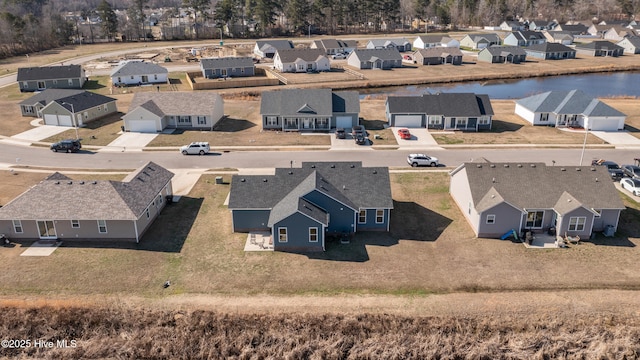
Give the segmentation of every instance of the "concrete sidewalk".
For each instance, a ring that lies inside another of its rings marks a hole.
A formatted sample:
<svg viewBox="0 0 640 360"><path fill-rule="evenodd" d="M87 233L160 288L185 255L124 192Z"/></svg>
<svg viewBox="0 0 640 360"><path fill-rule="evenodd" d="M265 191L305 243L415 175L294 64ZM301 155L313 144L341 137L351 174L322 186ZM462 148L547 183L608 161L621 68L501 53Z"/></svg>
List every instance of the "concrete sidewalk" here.
<svg viewBox="0 0 640 360"><path fill-rule="evenodd" d="M151 141L155 139L158 135L157 133L143 133L128 132L120 134L120 136L106 146L97 151L105 152L109 152L142 151Z"/></svg>

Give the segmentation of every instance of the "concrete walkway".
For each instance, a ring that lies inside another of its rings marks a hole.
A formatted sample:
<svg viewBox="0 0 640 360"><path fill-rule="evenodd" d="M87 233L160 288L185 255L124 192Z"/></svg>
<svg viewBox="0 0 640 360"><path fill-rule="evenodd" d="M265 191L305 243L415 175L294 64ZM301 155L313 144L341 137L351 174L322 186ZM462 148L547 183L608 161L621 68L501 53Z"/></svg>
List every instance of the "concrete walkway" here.
<svg viewBox="0 0 640 360"><path fill-rule="evenodd" d="M626 131L591 131L592 134L614 146L616 149L625 148L640 148L640 139L632 135Z"/></svg>
<svg viewBox="0 0 640 360"><path fill-rule="evenodd" d="M51 254L61 245L61 241L49 240L41 240L34 243L19 256L39 256L39 257L52 255Z"/></svg>

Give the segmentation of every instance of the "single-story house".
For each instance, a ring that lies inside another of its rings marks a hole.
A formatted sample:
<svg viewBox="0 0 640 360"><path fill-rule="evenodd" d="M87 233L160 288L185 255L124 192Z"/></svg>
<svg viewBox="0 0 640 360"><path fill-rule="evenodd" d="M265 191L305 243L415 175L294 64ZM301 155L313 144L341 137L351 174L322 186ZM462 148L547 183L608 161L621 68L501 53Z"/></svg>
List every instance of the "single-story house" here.
<svg viewBox="0 0 640 360"><path fill-rule="evenodd" d="M528 24L515 20L507 20L502 22L499 26L501 30L506 31L520 31L528 29Z"/></svg>
<svg viewBox="0 0 640 360"><path fill-rule="evenodd" d="M557 25L554 29L554 31L565 32L567 32L575 36L578 35L586 35L590 33L588 33L589 27L583 24L579 23L575 24L561 24Z"/></svg>
<svg viewBox="0 0 640 360"><path fill-rule="evenodd" d="M481 61L493 63L511 63L518 64L526 61L526 56L527 54L525 50L517 46L491 46L486 48L485 48L478 53L478 61Z"/></svg>
<svg viewBox="0 0 640 360"><path fill-rule="evenodd" d="M460 46L473 49L483 49L490 46L500 45L501 43L500 37L494 33L472 33L464 36L460 41Z"/></svg>
<svg viewBox="0 0 640 360"><path fill-rule="evenodd" d="M257 40L254 48L253 53L258 56L265 58L273 58L278 50L293 49L294 47L293 43L288 40Z"/></svg>
<svg viewBox="0 0 640 360"><path fill-rule="evenodd" d="M595 37L601 38L603 37L605 32L611 28L611 26L609 25L603 25L593 24L588 28L587 33Z"/></svg>
<svg viewBox="0 0 640 360"><path fill-rule="evenodd" d="M347 59L347 64L358 69L381 69L402 68L402 56L396 48L391 48L389 49L356 49L350 53Z"/></svg>
<svg viewBox="0 0 640 360"><path fill-rule="evenodd" d="M359 124L359 114L360 108L359 95L357 91L331 91L331 89L288 89L276 91L262 92L260 111L263 129L270 130L296 131L303 130L329 131L334 128L350 128Z"/></svg>
<svg viewBox="0 0 640 360"><path fill-rule="evenodd" d="M412 51L412 44L406 39L402 38L398 38L392 39L383 38L381 39L375 39L369 40L366 46L367 49L391 49L396 48L399 52Z"/></svg>
<svg viewBox="0 0 640 360"><path fill-rule="evenodd" d="M319 71L329 71L331 67L330 61L323 50L319 49L289 49L285 50L278 50L274 58L274 68L282 72L296 72Z"/></svg>
<svg viewBox="0 0 640 360"><path fill-rule="evenodd" d="M219 94L212 92L136 92L131 102L128 113L123 116L125 130L133 132L153 133L160 132L166 128L211 130L224 115L224 105L223 100Z"/></svg>
<svg viewBox="0 0 640 360"><path fill-rule="evenodd" d="M331 55L341 53L349 53L357 48L357 42L354 40L348 40L326 39L321 39L319 40L314 40L310 47L312 49L320 49L324 51L326 55Z"/></svg>
<svg viewBox="0 0 640 360"><path fill-rule="evenodd" d="M535 125L562 127L582 127L590 130L611 131L623 130L626 119L626 115L595 98L586 94L580 90L573 90L569 91L551 91L516 100L515 113L527 121Z"/></svg>
<svg viewBox="0 0 640 360"><path fill-rule="evenodd" d="M603 34L603 39L612 41L616 42L620 41L626 37L637 36L637 33L632 29L624 27L618 26L613 26Z"/></svg>
<svg viewBox="0 0 640 360"><path fill-rule="evenodd" d="M436 47L448 47L459 48L460 42L457 40L447 36L439 35L420 35L414 40L413 44L413 48L418 49L426 49Z"/></svg>
<svg viewBox="0 0 640 360"><path fill-rule="evenodd" d="M579 44L576 45L575 48L578 54L581 54L593 56L608 56L617 57L623 55L624 51L624 48L613 43L605 40L598 41L594 41L589 43Z"/></svg>
<svg viewBox="0 0 640 360"><path fill-rule="evenodd" d="M42 117L41 110L52 101L74 95L84 92L84 90L78 89L47 89L36 94L20 102L19 104L22 116L31 117Z"/></svg>
<svg viewBox="0 0 640 360"><path fill-rule="evenodd" d="M477 163L467 162L451 171L450 194L476 235L485 238L498 238L514 229L519 234L525 231L549 232L552 227L556 234L562 236L578 236L588 239L594 231L604 231L607 226L613 226L617 230L619 215L625 208L605 167L575 166L570 167L554 166L547 166L543 163Z"/></svg>
<svg viewBox="0 0 640 360"><path fill-rule="evenodd" d="M389 126L413 128L443 129L462 130L469 131L490 130L494 113L488 95L482 94L478 95L473 93L438 93L436 94L424 94L420 96L388 96L386 103L386 116Z"/></svg>
<svg viewBox="0 0 640 360"><path fill-rule="evenodd" d="M542 44L546 42L546 39L543 33L538 31L516 31L510 33L504 38L503 43L504 45L517 46L524 46L524 47L538 44Z"/></svg>
<svg viewBox="0 0 640 360"><path fill-rule="evenodd" d="M532 31L551 30L555 28L558 25L556 21L550 20L552 21L546 20L533 20L529 24L528 29Z"/></svg>
<svg viewBox="0 0 640 360"><path fill-rule="evenodd" d="M18 68L17 81L21 92L27 92L40 91L53 88L60 89L82 89L86 80L85 71L80 65L65 65L61 66L54 66L34 67Z"/></svg>
<svg viewBox="0 0 640 360"><path fill-rule="evenodd" d="M232 177L228 205L232 218L232 227L234 232L270 231L275 251L325 251L327 236L336 236L343 233L351 234L363 231L389 231L390 213L393 208L388 167L363 167L361 162L303 162L301 168L276 168L275 175L236 175Z"/></svg>
<svg viewBox="0 0 640 360"><path fill-rule="evenodd" d="M66 96L52 100L45 105L39 112L46 125L51 125L77 127L82 127L87 123L117 112L116 99L91 92L84 91L79 93Z"/></svg>
<svg viewBox="0 0 640 360"><path fill-rule="evenodd" d="M543 35L544 35L548 43L558 43L564 45L569 45L573 44L574 36L571 32L567 31L543 31Z"/></svg>
<svg viewBox="0 0 640 360"><path fill-rule="evenodd" d="M624 53L633 54L640 54L640 37L634 36L636 37L629 37L624 39L617 43L617 45L622 47L623 49L624 47Z"/></svg>
<svg viewBox="0 0 640 360"><path fill-rule="evenodd" d="M433 47L435 48L421 49L414 52L413 57L415 63L423 65L452 64L457 65L462 65L463 52L459 48L453 47Z"/></svg>
<svg viewBox="0 0 640 360"><path fill-rule="evenodd" d="M86 241L123 240L139 242L143 235L164 207L168 197L173 195L171 183L173 173L152 162L148 162L121 181L105 180L75 180L56 172L0 208L0 232L7 234L9 238L19 240L77 240Z"/></svg>
<svg viewBox="0 0 640 360"><path fill-rule="evenodd" d="M156 64L140 61L124 61L112 71L110 76L113 85L118 86L127 85L125 86L135 85L168 83L168 69Z"/></svg>
<svg viewBox="0 0 640 360"><path fill-rule="evenodd" d="M200 65L203 77L211 79L215 78L238 77L246 77L255 75L255 66L252 57L224 57L220 58L204 58L200 60Z"/></svg>
<svg viewBox="0 0 640 360"><path fill-rule="evenodd" d="M530 46L524 49L527 55L527 56L539 59L549 60L566 59L571 59L575 58L576 54L576 50L564 45L557 43L544 43Z"/></svg>

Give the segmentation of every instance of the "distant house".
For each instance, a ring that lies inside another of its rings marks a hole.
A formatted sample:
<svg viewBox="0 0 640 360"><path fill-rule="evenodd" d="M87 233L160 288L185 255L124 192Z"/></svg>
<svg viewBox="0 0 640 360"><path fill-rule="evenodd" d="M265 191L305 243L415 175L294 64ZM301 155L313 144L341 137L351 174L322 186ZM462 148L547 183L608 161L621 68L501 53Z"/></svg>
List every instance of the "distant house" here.
<svg viewBox="0 0 640 360"><path fill-rule="evenodd" d="M294 47L293 43L288 40L258 40L255 45L253 53L258 56L265 58L273 58L278 50L293 49Z"/></svg>
<svg viewBox="0 0 640 360"><path fill-rule="evenodd" d="M414 52L413 57L415 63L423 65L431 65L446 64L461 65L462 63L463 54L459 48L451 47L434 47L436 48L420 49Z"/></svg>
<svg viewBox="0 0 640 360"><path fill-rule="evenodd" d="M594 41L589 43L579 44L576 45L575 48L578 54L582 54L592 56L606 56L617 57L623 55L624 48L613 43L608 41L600 40L602 41Z"/></svg>
<svg viewBox="0 0 640 360"><path fill-rule="evenodd" d="M516 101L515 113L533 125L538 125L560 127L582 127L590 130L609 131L615 131L624 129L626 115L595 98L590 96L579 90L569 91L551 91L524 98Z"/></svg>
<svg viewBox="0 0 640 360"><path fill-rule="evenodd" d="M390 215L393 205L388 167L363 167L361 162L303 162L301 168L276 168L275 175L236 175L232 176L228 205L232 218L233 232L265 231L271 234L274 251L322 251L326 249L327 235L351 234L363 231L389 231Z"/></svg>
<svg viewBox="0 0 640 360"><path fill-rule="evenodd" d="M395 47L390 49L356 49L352 52L351 52L347 58L347 64L359 69L385 69L398 68L402 67L402 56Z"/></svg>
<svg viewBox="0 0 640 360"><path fill-rule="evenodd" d="M567 32L574 36L585 35L589 34L588 33L589 27L583 24L579 23L575 24L560 24L556 26L553 30L555 32Z"/></svg>
<svg viewBox="0 0 640 360"><path fill-rule="evenodd" d="M289 89L277 91L262 92L260 111L263 129L272 130L295 131L305 130L328 131L334 128L350 128L359 124L359 117L360 105L358 91L332 91L328 89Z"/></svg>
<svg viewBox="0 0 640 360"><path fill-rule="evenodd" d="M396 49L400 52L411 51L412 49L412 44L407 39L401 38L391 39L383 38L381 39L373 39L368 42L366 46L367 49Z"/></svg>
<svg viewBox="0 0 640 360"><path fill-rule="evenodd" d="M252 57L223 57L221 58L204 58L200 60L200 65L203 77L211 79L215 78L238 77L246 77L255 75L255 66Z"/></svg>
<svg viewBox="0 0 640 360"><path fill-rule="evenodd" d="M326 55L331 55L341 53L348 53L352 51L357 48L357 42L354 40L348 40L326 39L322 39L318 40L314 40L310 47L312 49L320 49L324 51Z"/></svg>
<svg viewBox="0 0 640 360"><path fill-rule="evenodd" d="M327 57L324 51L320 49L288 49L286 50L278 50L274 58L274 68L282 72L296 72L319 71L327 71L331 68L329 59Z"/></svg>
<svg viewBox="0 0 640 360"><path fill-rule="evenodd" d="M487 47L501 44L500 38L497 34L493 33L475 33L465 35L460 41L460 46L469 48L474 49L483 49Z"/></svg>
<svg viewBox="0 0 640 360"><path fill-rule="evenodd" d="M538 44L542 44L546 42L546 39L543 33L538 31L516 31L510 33L504 38L503 43L505 45L516 46L520 46L525 47Z"/></svg>
<svg viewBox="0 0 640 360"><path fill-rule="evenodd" d="M558 25L557 22L553 21L545 20L534 20L529 23L528 29L532 31L552 30L553 29Z"/></svg>
<svg viewBox="0 0 640 360"><path fill-rule="evenodd" d="M0 228L10 239L31 240L99 241L110 240L122 240L138 242L165 206L167 197L173 195L171 183L173 173L154 163L150 162L133 172L122 181L90 180L73 180L59 173L55 173L0 208Z"/></svg>
<svg viewBox="0 0 640 360"><path fill-rule="evenodd" d="M160 132L166 128L211 130L224 115L224 105L223 100L219 94L211 92L136 92L131 102L128 113L123 116L125 130L133 132L152 133Z"/></svg>
<svg viewBox="0 0 640 360"><path fill-rule="evenodd" d="M627 37L637 36L637 33L632 29L619 26L613 26L603 34L603 39L617 42L622 40Z"/></svg>
<svg viewBox="0 0 640 360"><path fill-rule="evenodd" d="M519 21L514 20L510 21L506 20L508 21L503 21L500 25L500 29L504 31L520 31L527 30L528 28L527 24Z"/></svg>
<svg viewBox="0 0 640 360"><path fill-rule="evenodd" d="M611 26L607 25L601 25L593 24L587 29L588 34L592 35L592 36L601 38L603 37L605 32L611 28Z"/></svg>
<svg viewBox="0 0 640 360"><path fill-rule="evenodd" d="M533 45L526 48L525 49L527 56L539 59L548 60L571 59L575 58L576 54L576 50L564 45L557 43L542 43L544 44Z"/></svg>
<svg viewBox="0 0 640 360"><path fill-rule="evenodd" d="M527 54L524 49L516 46L493 46L482 49L478 54L478 61L488 62L493 63L511 63L518 64L526 61L526 56Z"/></svg>
<svg viewBox="0 0 640 360"><path fill-rule="evenodd" d="M413 48L418 49L425 49L437 47L446 47L459 48L460 42L450 37L441 35L420 35L414 40L413 44Z"/></svg>
<svg viewBox="0 0 640 360"><path fill-rule="evenodd" d="M126 85L136 85L149 84L168 83L168 69L153 63L138 61L127 61L122 63L113 70L110 75L112 83L117 86Z"/></svg>
<svg viewBox="0 0 640 360"><path fill-rule="evenodd" d="M18 68L17 81L21 92L26 92L41 91L47 89L82 89L86 80L85 71L80 65L66 65L64 66L56 66L34 67Z"/></svg>
<svg viewBox="0 0 640 360"><path fill-rule="evenodd" d="M451 171L450 194L476 235L483 238L499 238L504 234L513 230L520 234L525 231L548 232L551 227L558 236L578 236L588 240L593 232L602 231L608 226L613 226L616 231L620 214L625 208L605 167L575 166L570 167L554 166L547 166L543 163L484 163L465 163Z"/></svg>
<svg viewBox="0 0 640 360"><path fill-rule="evenodd" d="M624 49L624 53L633 54L640 54L640 37L628 37L624 39L617 43L617 45L622 47Z"/></svg>
<svg viewBox="0 0 640 360"><path fill-rule="evenodd" d="M543 35L544 35L548 43L558 43L564 45L569 45L573 44L574 38L573 33L566 31L543 31Z"/></svg>
<svg viewBox="0 0 640 360"><path fill-rule="evenodd" d="M388 96L386 103L386 116L389 126L414 128L449 129L470 131L491 130L492 117L494 113L488 96L483 94L479 95L471 93L439 93L437 94L424 94L420 96Z"/></svg>

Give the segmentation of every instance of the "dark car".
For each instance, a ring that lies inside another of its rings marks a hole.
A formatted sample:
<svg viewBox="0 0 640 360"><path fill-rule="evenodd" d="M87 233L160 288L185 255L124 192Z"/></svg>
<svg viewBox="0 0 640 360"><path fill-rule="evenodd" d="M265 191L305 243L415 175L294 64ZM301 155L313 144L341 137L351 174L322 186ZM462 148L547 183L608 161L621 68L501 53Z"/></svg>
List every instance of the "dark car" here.
<svg viewBox="0 0 640 360"><path fill-rule="evenodd" d="M58 152L58 151L70 153L79 151L81 149L81 145L80 140L67 139L55 143L50 146L50 149L54 152Z"/></svg>
<svg viewBox="0 0 640 360"><path fill-rule="evenodd" d="M621 167L625 175L632 178L636 178L640 179L640 167L635 165L623 165Z"/></svg>
<svg viewBox="0 0 640 360"><path fill-rule="evenodd" d="M360 145L364 145L367 143L367 139L364 135L363 133L357 133L354 137L356 144Z"/></svg>
<svg viewBox="0 0 640 360"><path fill-rule="evenodd" d="M346 132L344 128L337 128L335 132L335 137L338 139L345 139L346 137Z"/></svg>
<svg viewBox="0 0 640 360"><path fill-rule="evenodd" d="M359 133L366 137L366 132L364 126L360 125L356 125L352 127L352 136L355 138L358 133L359 135Z"/></svg>
<svg viewBox="0 0 640 360"><path fill-rule="evenodd" d="M592 162L592 166L605 166L611 177L614 181L618 181L624 177L624 173L623 171L618 164L612 161L608 161L604 160L600 159L602 160L593 160Z"/></svg>

